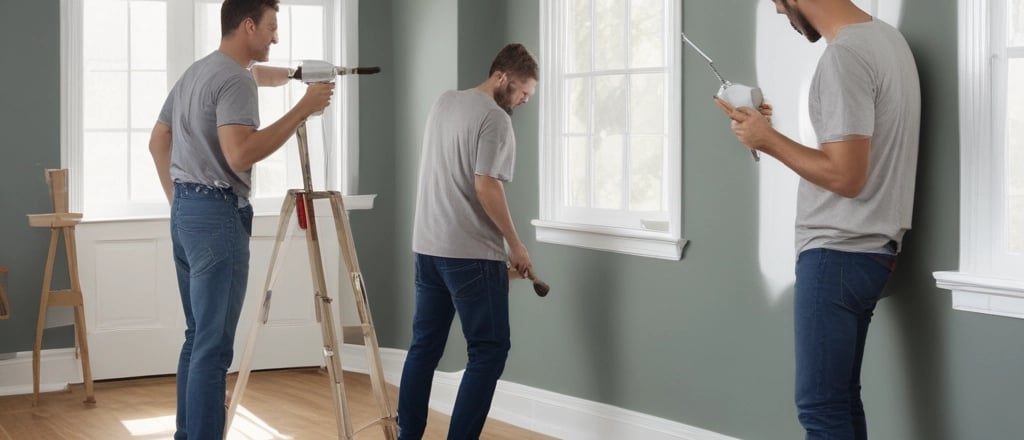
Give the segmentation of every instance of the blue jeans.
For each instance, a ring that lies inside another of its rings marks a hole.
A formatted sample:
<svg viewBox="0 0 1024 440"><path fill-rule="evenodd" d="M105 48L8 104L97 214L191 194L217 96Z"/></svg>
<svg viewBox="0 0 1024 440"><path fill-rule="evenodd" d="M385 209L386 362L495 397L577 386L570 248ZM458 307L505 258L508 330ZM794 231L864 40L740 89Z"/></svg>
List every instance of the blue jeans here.
<svg viewBox="0 0 1024 440"><path fill-rule="evenodd" d="M177 373L177 410L175 440L223 439L225 418L225 377L232 360L234 337L246 289L249 266L249 244L253 213L250 205L239 209L237 196L230 190L189 183L176 183L171 215L171 234L178 284L186 321L185 340L181 350Z"/></svg>
<svg viewBox="0 0 1024 440"><path fill-rule="evenodd" d="M420 439L423 435L427 420L429 396L435 369L444 351L454 314L458 313L468 348L468 360L453 408L447 439L477 439L483 429L497 383L503 371L510 346L508 276L505 261L447 258L416 254L416 307L413 323L413 340L405 362L400 384L398 410L399 440Z"/></svg>
<svg viewBox="0 0 1024 440"><path fill-rule="evenodd" d="M803 251L797 259L794 308L796 369L795 397L799 421L806 431L806 440L867 440L866 420L860 393L860 373L868 327L875 307L895 264L895 255L847 252L819 248Z"/></svg>

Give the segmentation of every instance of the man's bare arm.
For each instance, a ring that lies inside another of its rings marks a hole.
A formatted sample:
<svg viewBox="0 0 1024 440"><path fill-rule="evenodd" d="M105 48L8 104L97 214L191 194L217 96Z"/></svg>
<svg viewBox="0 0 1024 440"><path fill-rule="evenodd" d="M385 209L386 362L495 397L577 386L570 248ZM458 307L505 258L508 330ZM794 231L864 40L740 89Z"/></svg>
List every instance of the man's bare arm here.
<svg viewBox="0 0 1024 440"><path fill-rule="evenodd" d="M532 263L525 246L518 235L512 220L508 206L503 184L500 180L490 176L475 175L475 189L482 206L490 219L494 222L509 245L511 252L509 264L514 269L527 278L532 271Z"/></svg>
<svg viewBox="0 0 1024 440"><path fill-rule="evenodd" d="M173 184L170 177L170 172L171 152L172 146L171 141L172 137L171 127L161 122L157 122L152 129L149 147L159 178L162 187L168 202L172 202L173 196Z"/></svg>
<svg viewBox="0 0 1024 440"><path fill-rule="evenodd" d="M867 179L871 144L871 138L867 136L853 137L840 141L821 144L821 150L805 146L776 131L771 125L769 108L767 115L750 108L733 108L727 103L716 97L715 101L732 120L733 128L738 140L746 146L762 151L774 157L806 180L822 188L845 197L854 198L862 191Z"/></svg>
<svg viewBox="0 0 1024 440"><path fill-rule="evenodd" d="M287 68L262 65L255 65L250 68L257 85L261 87L275 87L285 85L289 80L289 74L291 69Z"/></svg>
<svg viewBox="0 0 1024 440"><path fill-rule="evenodd" d="M293 135L299 124L311 114L324 109L328 104L334 88L334 83L308 84L306 95L298 103L276 122L260 130L245 125L225 125L218 128L218 134L223 154L232 170L238 172L249 170L257 162L267 157L279 148Z"/></svg>

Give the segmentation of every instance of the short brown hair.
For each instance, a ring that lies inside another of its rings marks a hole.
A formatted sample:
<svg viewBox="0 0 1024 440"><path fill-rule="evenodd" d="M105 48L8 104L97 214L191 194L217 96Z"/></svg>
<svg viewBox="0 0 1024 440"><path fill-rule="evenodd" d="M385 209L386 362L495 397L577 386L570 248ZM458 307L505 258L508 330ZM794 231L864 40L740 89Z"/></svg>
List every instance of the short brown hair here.
<svg viewBox="0 0 1024 440"><path fill-rule="evenodd" d="M270 8L275 11L279 11L278 0L225 0L222 5L221 12L221 24L222 38L232 34L246 18L250 18L258 25L266 9Z"/></svg>
<svg viewBox="0 0 1024 440"><path fill-rule="evenodd" d="M506 72L519 79L531 79L538 80L538 66L536 61L524 45L517 43L512 43L505 46L499 51L491 65L488 76L493 75L496 71Z"/></svg>

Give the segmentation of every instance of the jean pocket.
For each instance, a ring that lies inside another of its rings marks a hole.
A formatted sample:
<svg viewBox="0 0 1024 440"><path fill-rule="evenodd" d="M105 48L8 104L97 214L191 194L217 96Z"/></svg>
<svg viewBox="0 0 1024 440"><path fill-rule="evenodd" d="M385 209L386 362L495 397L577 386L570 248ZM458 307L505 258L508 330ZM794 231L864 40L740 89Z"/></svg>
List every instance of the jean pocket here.
<svg viewBox="0 0 1024 440"><path fill-rule="evenodd" d="M228 222L225 218L214 215L203 216L199 215L182 215L175 219L176 233L183 248L190 267L190 272L193 277L201 275L214 267L220 262L225 260L231 252L231 237Z"/></svg>
<svg viewBox="0 0 1024 440"><path fill-rule="evenodd" d="M476 261L461 261L454 263L445 265L441 269L441 274L449 290L455 299L469 299L478 294L481 290L480 285L484 277L482 262Z"/></svg>
<svg viewBox="0 0 1024 440"><path fill-rule="evenodd" d="M842 270L842 288L844 296L848 300L852 300L859 308L873 308L877 301L881 298L882 292L892 272L892 260L886 259L881 261L873 255L866 254L852 256Z"/></svg>

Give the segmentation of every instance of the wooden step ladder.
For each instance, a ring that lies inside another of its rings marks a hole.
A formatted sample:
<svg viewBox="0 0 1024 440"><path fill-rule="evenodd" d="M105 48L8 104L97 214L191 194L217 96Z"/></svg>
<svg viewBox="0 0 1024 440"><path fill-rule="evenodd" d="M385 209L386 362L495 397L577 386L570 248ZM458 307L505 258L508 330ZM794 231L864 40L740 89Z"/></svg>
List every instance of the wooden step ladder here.
<svg viewBox="0 0 1024 440"><path fill-rule="evenodd" d="M259 311L253 322L240 365L235 387L227 402L225 438L230 429L233 417L247 385L258 332L268 319L273 287L282 263L283 248L288 242L291 214L297 211L299 227L304 228L314 290L313 297L317 320L321 325L322 351L334 399L334 413L339 439L349 440L365 429L379 425L386 440L397 440L397 416L387 391L379 348L363 280L360 270L349 222L341 193L337 191L312 191L306 124L303 120L296 132L298 141L304 188L289 190L282 206L276 239ZM348 272L360 324L352 327L359 330L363 336L371 385L378 411L378 418L358 429L353 427L344 385L341 355L325 275L314 208L314 200L326 199L330 202L341 254Z"/></svg>
<svg viewBox="0 0 1024 440"><path fill-rule="evenodd" d="M53 205L53 213L47 214L27 215L30 227L51 228L51 239L43 278L40 304L33 355L33 406L38 404L40 380L42 337L49 309L59 307L74 307L74 328L77 353L81 360L86 397L84 403L95 403L89 356L84 305L79 276L75 235L75 226L81 221L82 213L68 213L67 169L47 169L45 173ZM59 239L62 234L64 239L70 287L68 289L52 290L52 277Z"/></svg>

